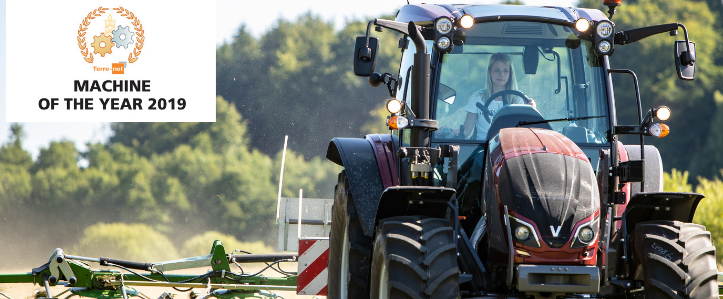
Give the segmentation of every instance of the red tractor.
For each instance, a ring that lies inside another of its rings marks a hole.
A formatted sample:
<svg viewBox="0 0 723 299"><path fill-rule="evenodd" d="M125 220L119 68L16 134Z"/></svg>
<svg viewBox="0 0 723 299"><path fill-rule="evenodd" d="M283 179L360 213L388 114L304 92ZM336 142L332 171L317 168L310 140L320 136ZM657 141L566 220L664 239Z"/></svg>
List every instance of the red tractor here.
<svg viewBox="0 0 723 299"><path fill-rule="evenodd" d="M402 6L394 21L378 19L370 21L366 35L357 38L354 53L356 75L369 77L371 86L386 85L392 98L387 104L391 134L375 134L360 138L334 138L329 145L326 158L344 167L335 190L328 268L328 297L334 298L718 298L715 250L705 227L690 223L703 194L662 192L662 162L657 148L643 143L643 136L665 137L670 129L662 122L671 115L667 106L643 111L638 97L639 124L621 125L617 123L611 74L629 74L638 83L633 71L609 68L614 48L660 33L675 33L682 28L686 39L674 42L675 65L682 80L693 80L695 68L695 47L682 24L674 23L615 32L614 23L600 10L556 7L421 4ZM403 53L398 74L374 72L379 40L369 34L372 26L402 33L398 44ZM617 138L623 134L640 135L640 145L623 145ZM610 18L621 1L609 0Z"/></svg>

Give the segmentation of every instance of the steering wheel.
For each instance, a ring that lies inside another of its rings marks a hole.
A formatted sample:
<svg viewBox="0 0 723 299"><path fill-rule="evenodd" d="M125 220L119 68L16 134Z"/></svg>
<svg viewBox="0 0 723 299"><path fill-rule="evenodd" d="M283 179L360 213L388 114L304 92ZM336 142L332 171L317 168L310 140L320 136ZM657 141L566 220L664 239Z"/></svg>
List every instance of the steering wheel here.
<svg viewBox="0 0 723 299"><path fill-rule="evenodd" d="M492 101L498 97L502 96L503 101L503 105L507 105L509 104L508 100L504 96L510 94L522 97L525 103L530 103L532 100L522 92L515 90L504 90L491 95L483 104L478 102L476 105L483 113L483 115L488 123L492 123L490 117L492 114L488 108Z"/></svg>

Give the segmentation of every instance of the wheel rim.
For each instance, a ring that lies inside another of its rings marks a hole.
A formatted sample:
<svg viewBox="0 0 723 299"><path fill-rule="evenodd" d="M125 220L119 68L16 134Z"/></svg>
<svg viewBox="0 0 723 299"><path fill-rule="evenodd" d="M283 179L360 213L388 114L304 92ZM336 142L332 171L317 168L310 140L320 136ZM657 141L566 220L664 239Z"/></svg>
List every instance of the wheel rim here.
<svg viewBox="0 0 723 299"><path fill-rule="evenodd" d="M387 276L386 263L382 263L382 266L379 278L379 289L378 298L382 299L389 298L388 295L388 282L389 280Z"/></svg>
<svg viewBox="0 0 723 299"><path fill-rule="evenodd" d="M342 246L341 269L340 290L340 294L342 299L346 299L348 295L348 290L349 268L349 245L348 228L345 226Z"/></svg>

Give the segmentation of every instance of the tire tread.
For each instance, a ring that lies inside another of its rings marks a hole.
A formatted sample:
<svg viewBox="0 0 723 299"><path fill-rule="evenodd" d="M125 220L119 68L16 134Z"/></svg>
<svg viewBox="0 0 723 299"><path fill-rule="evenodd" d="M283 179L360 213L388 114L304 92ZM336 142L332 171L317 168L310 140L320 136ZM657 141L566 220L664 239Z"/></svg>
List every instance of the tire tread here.
<svg viewBox="0 0 723 299"><path fill-rule="evenodd" d="M422 216L389 217L380 221L376 234L373 257L371 285L371 292L374 297L380 290L382 284L378 281L382 275L381 269L386 267L389 290L381 290L390 293L391 298L405 297L414 298L454 299L459 297L459 270L456 260L456 246L454 242L454 232L447 220L438 218L429 218ZM409 227L419 227L419 230L410 230Z"/></svg>
<svg viewBox="0 0 723 299"><path fill-rule="evenodd" d="M715 249L711 241L711 234L701 225L676 221L652 221L637 224L632 236L635 245L634 258L635 262L642 267L643 279L645 287L644 293L646 298L658 298L662 297L688 299L701 299L718 298L717 267L715 261ZM669 253L680 258L670 258Z"/></svg>

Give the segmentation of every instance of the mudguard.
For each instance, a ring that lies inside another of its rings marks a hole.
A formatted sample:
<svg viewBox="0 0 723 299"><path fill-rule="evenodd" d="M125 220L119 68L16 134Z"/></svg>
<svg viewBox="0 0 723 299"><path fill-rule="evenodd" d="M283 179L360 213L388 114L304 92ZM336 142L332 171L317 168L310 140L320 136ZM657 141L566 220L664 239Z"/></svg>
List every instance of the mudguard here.
<svg viewBox="0 0 723 299"><path fill-rule="evenodd" d="M636 194L631 199L623 215L624 226L628 235L635 229L635 224L648 221L663 220L671 220L685 222L692 222L697 206L704 197L704 195L696 193L674 192L645 192Z"/></svg>
<svg viewBox="0 0 723 299"><path fill-rule="evenodd" d="M372 134L362 138L335 138L330 141L327 151L327 159L345 168L357 212L365 235L373 237L375 217L382 193L389 186L398 185L397 169L394 157L396 150L394 141L396 138L389 134L384 135Z"/></svg>

